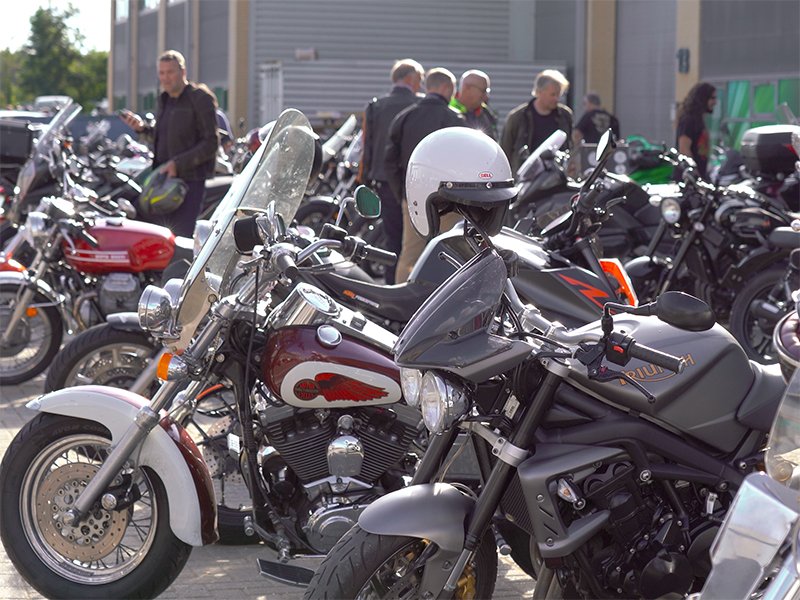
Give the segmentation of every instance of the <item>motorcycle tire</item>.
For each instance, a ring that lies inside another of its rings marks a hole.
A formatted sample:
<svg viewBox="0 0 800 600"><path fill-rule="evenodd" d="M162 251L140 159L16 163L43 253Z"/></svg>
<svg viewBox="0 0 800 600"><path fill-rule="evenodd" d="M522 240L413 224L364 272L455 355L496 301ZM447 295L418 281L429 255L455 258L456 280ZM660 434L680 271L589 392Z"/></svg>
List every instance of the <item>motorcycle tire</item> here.
<svg viewBox="0 0 800 600"><path fill-rule="evenodd" d="M0 380L5 385L14 385L30 380L44 371L50 364L60 348L63 334L63 324L61 316L55 306L39 306L23 316L16 329L9 345L0 347ZM12 304L20 288L16 283L0 283L0 332L4 331L13 310ZM18 365L13 364L15 358L29 349L33 349L33 356ZM33 302L38 305L49 304L50 300L38 292L33 295ZM39 335L34 335L40 330Z"/></svg>
<svg viewBox="0 0 800 600"><path fill-rule="evenodd" d="M142 332L130 331L117 329L106 323L102 323L80 333L74 338L57 354L50 367L45 383L45 393L78 385L104 385L124 389L128 389L136 380L150 359L156 355L159 350L149 336ZM154 378L148 397L158 388L158 381Z"/></svg>
<svg viewBox="0 0 800 600"><path fill-rule="evenodd" d="M192 548L177 538L170 528L168 499L164 485L155 473L146 468L133 471L130 481L140 495L124 509L109 511L96 504L78 527L64 536L60 514L68 509L75 494L96 471L106 456L111 443L109 431L99 423L71 417L44 413L38 415L19 431L9 447L0 466L0 536L10 559L24 579L44 596L51 598L152 598L164 591L178 576L189 558ZM124 480L119 475L115 480L118 486Z"/></svg>
<svg viewBox="0 0 800 600"><path fill-rule="evenodd" d="M375 578L380 580L382 591L397 597L396 588L400 587L407 592L414 583L418 586L422 567L411 573L404 572L399 578L396 567L401 563L407 566L414 558L408 554L421 552L427 542L416 538L397 536L370 534L355 524L333 547L316 571L304 595L305 600L348 599L364 595L365 589ZM491 598L495 587L498 562L495 543L491 531L487 531L483 537L473 559L468 565L471 577L462 577L463 581L457 589L453 597ZM472 593L466 594L467 590L460 590L462 584ZM370 595L372 599L380 596ZM380 590L372 590L377 594Z"/></svg>
<svg viewBox="0 0 800 600"><path fill-rule="evenodd" d="M334 224L338 213L339 207L337 203L333 203L328 201L310 198L297 209L294 219L298 225L303 225L311 228L318 236L321 231L322 227L325 223Z"/></svg>
<svg viewBox="0 0 800 600"><path fill-rule="evenodd" d="M731 309L729 324L730 331L742 347L749 358L762 364L773 364L777 362L777 355L772 345L772 337L774 324L766 322L752 313L752 303L757 300L767 300L771 292L785 277L785 268L777 267L772 267L754 276L737 294ZM791 309L790 299L783 298L787 303L786 313Z"/></svg>

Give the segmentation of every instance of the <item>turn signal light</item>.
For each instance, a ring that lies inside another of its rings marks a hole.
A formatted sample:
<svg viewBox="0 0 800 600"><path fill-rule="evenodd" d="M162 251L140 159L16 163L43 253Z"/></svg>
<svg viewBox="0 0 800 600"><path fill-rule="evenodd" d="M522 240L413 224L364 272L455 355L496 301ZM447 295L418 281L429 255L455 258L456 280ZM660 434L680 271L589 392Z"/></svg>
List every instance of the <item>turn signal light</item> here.
<svg viewBox="0 0 800 600"><path fill-rule="evenodd" d="M158 360L156 371L157 377L163 381L173 381L185 379L189 374L188 366L180 356L170 353L164 352Z"/></svg>
<svg viewBox="0 0 800 600"><path fill-rule="evenodd" d="M169 372L169 365L174 355L170 353L164 353L159 359L157 366L156 373L158 378L165 381L168 380Z"/></svg>
<svg viewBox="0 0 800 600"><path fill-rule="evenodd" d="M621 262L617 258L611 259L599 259L602 269L613 284L614 280L618 285L617 293L621 295L623 299L627 301L630 306L638 306L638 298L634 289L631 281Z"/></svg>

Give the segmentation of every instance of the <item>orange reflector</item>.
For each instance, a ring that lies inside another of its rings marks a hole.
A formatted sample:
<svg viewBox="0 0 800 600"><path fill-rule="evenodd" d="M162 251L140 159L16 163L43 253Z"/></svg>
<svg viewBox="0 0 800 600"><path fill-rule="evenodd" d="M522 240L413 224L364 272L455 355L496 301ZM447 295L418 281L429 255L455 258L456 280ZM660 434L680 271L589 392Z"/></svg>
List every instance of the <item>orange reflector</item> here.
<svg viewBox="0 0 800 600"><path fill-rule="evenodd" d="M30 307L26 309L26 313L27 317L31 318L35 317L38 313L38 309L34 307Z"/></svg>
<svg viewBox="0 0 800 600"><path fill-rule="evenodd" d="M611 284L615 281L618 285L617 293L628 302L629 306L638 306L638 298L635 292L631 281L621 262L615 258L610 259L600 259L599 261L604 272L609 277Z"/></svg>
<svg viewBox="0 0 800 600"><path fill-rule="evenodd" d="M164 353L159 360L157 365L157 369L156 373L158 378L165 381L168 379L168 371L169 365L174 355L170 353Z"/></svg>

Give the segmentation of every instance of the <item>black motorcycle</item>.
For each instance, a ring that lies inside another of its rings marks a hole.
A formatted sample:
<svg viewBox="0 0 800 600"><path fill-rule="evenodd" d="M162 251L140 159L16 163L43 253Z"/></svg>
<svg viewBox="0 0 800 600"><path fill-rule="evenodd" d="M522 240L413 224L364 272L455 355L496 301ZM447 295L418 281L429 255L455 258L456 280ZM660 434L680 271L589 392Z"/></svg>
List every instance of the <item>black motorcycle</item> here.
<svg viewBox="0 0 800 600"><path fill-rule="evenodd" d="M763 461L763 445L784 389L783 380L750 362L702 301L679 293L664 294L657 302L636 307L608 303L600 321L572 331L542 317L535 307L522 305L509 278L515 258L498 254L485 233L471 238L478 252L421 307L395 344L395 360L401 365L407 400L417 401L433 438L410 486L390 494L365 508L357 523L328 554L309 585L305 598L491 597L497 572L496 543L489 526L499 513L514 535L504 535L514 554L527 556L538 583L533 598L653 598L699 590L709 570L708 552L735 491L747 474ZM459 430L471 433L484 483L478 491L440 482L448 467L446 458ZM592 191L586 188L576 206L570 230L592 209Z"/></svg>

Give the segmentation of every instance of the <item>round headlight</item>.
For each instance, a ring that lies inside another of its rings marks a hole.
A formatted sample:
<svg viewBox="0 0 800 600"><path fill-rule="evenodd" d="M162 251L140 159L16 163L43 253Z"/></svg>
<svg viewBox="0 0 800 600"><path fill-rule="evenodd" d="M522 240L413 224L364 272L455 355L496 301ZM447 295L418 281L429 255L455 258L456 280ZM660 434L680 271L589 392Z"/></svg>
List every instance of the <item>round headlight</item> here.
<svg viewBox="0 0 800 600"><path fill-rule="evenodd" d="M153 285L148 285L143 292L140 298L138 306L138 315L140 324L143 328L148 330L153 333L158 333L163 332L171 316L171 312L172 306L171 297L168 291L160 287Z"/></svg>
<svg viewBox="0 0 800 600"><path fill-rule="evenodd" d="M419 370L400 367L400 377L403 396L408 405L414 407L418 406L420 398L420 391L422 374Z"/></svg>
<svg viewBox="0 0 800 600"><path fill-rule="evenodd" d="M424 374L421 381L420 394L420 408L425 425L432 434L441 433L466 411L466 400L464 394L434 373L429 371Z"/></svg>
<svg viewBox="0 0 800 600"><path fill-rule="evenodd" d="M662 217L664 221L671 225L677 223L681 215L681 208L680 203L676 198L662 198L660 206Z"/></svg>

